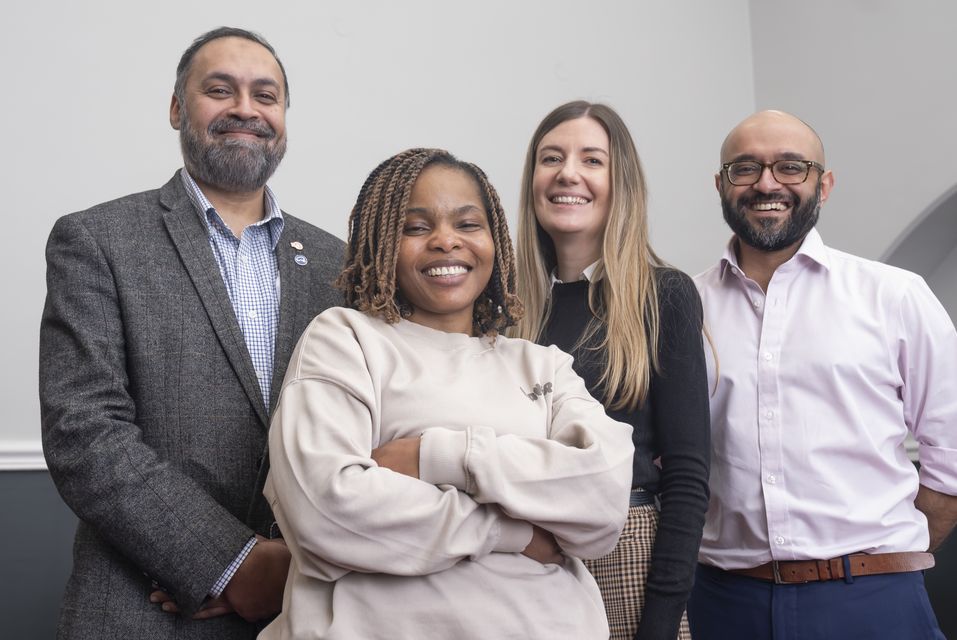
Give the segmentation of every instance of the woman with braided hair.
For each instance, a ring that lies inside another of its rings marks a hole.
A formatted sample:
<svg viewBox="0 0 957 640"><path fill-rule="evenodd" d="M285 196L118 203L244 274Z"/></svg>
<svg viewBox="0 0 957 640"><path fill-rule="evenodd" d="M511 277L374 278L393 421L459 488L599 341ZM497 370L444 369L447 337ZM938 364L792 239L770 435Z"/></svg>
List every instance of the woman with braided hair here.
<svg viewBox="0 0 957 640"><path fill-rule="evenodd" d="M559 106L543 119L529 143L521 187L517 249L518 290L527 310L514 335L561 348L574 356L575 368L595 396L602 399L610 416L633 427L634 453L631 504L627 524L614 553L588 564L600 587L608 615L612 640L685 640L691 637L684 611L691 590L708 499L710 440L709 402L702 336L702 307L690 277L663 264L651 249L648 237L645 182L634 142L619 114L606 105L578 101Z"/></svg>
<svg viewBox="0 0 957 640"><path fill-rule="evenodd" d="M608 639L608 626L597 586L579 558L604 556L615 544L627 513L631 452L629 428L608 418L573 370L570 357L558 350L501 335L523 314L515 292L513 253L500 200L481 169L436 149L410 149L381 163L365 181L351 215L346 264L339 278L347 306L319 314L304 333L290 363L270 432L270 471L265 491L292 555L282 612L259 638L390 639Z"/></svg>

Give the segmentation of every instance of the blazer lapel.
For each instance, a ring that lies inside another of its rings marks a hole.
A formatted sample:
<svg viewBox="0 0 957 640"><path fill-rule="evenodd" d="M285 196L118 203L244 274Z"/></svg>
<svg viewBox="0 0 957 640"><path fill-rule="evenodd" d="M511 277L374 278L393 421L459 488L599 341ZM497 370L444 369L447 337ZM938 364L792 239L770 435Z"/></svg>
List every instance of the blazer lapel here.
<svg viewBox="0 0 957 640"><path fill-rule="evenodd" d="M315 247L304 246L300 249L294 249L291 243L299 243L300 238L296 236L298 227L290 217L286 216L284 230L276 248L276 253L280 279L280 303L279 322L274 351L274 363L270 402L270 415L276 404L290 358L302 331L318 312L310 303L311 297L309 293L314 286L309 277L315 277L314 270L296 262L296 258L300 255L308 261L320 259L315 254Z"/></svg>
<svg viewBox="0 0 957 640"><path fill-rule="evenodd" d="M268 416L254 368L219 269L210 249L206 227L187 195L178 172L160 191L160 202L167 210L164 219L172 240L199 295L218 339L264 427L268 427Z"/></svg>
<svg viewBox="0 0 957 640"><path fill-rule="evenodd" d="M280 301L279 322L274 349L274 364L270 398L270 417L276 406L290 358L303 329L318 311L311 303L312 298L310 277L315 277L315 271L305 266L310 261L319 259L315 253L316 247L307 246L298 236L298 223L284 213L284 230L275 249L280 281ZM246 521L257 532L272 537L273 533L271 525L275 520L267 502L260 497L270 469L268 443L260 464L257 489L249 506ZM307 263L301 265L295 261L298 254L306 257ZM293 249L292 242L303 244L302 249Z"/></svg>

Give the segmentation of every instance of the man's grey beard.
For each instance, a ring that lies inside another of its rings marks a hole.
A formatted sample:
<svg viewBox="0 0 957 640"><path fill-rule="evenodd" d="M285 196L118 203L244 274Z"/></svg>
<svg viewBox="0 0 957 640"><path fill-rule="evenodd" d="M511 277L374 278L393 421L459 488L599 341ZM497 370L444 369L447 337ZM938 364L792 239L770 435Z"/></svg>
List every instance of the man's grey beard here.
<svg viewBox="0 0 957 640"><path fill-rule="evenodd" d="M739 198L736 208L723 192L721 199L724 220L740 240L746 244L761 251L770 252L781 250L802 240L818 221L820 208L821 182L819 178L814 196L804 201L792 194L790 200L772 195L758 195L747 198ZM746 218L745 209L752 204L777 201L790 202L792 211L782 225L778 226L776 220L770 219L759 222L759 226L752 226Z"/></svg>
<svg viewBox="0 0 957 640"><path fill-rule="evenodd" d="M262 120L244 120L228 117L218 119L209 124L206 138L194 130L185 107L181 107L180 142L186 168L190 175L196 180L229 192L250 192L262 188L277 168L286 151L286 138L277 139L275 130ZM257 140L231 139L218 140L215 136L221 131L243 129L262 136Z"/></svg>

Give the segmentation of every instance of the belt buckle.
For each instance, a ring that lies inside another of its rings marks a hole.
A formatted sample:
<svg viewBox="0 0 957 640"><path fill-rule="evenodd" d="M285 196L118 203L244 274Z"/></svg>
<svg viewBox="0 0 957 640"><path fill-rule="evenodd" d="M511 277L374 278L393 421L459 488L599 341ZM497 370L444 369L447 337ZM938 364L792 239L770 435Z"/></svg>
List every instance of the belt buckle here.
<svg viewBox="0 0 957 640"><path fill-rule="evenodd" d="M782 576L780 568L780 561L771 561L774 583L780 585L786 585L805 584L811 581L807 579L793 579L787 580Z"/></svg>
<svg viewBox="0 0 957 640"><path fill-rule="evenodd" d="M773 560L771 563L772 567L772 571L775 584L781 585L782 584L786 584L783 580L780 572L779 561Z"/></svg>

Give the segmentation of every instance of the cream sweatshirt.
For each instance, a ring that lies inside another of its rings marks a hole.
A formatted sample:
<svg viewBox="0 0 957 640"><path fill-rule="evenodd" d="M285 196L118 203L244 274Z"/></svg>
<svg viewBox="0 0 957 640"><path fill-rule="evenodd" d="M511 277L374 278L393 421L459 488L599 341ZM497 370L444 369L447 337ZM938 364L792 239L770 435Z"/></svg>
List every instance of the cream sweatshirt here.
<svg viewBox="0 0 957 640"><path fill-rule="evenodd" d="M403 320L393 325L350 309L334 308L316 317L302 336L290 363L270 432L270 473L264 490L293 555L281 614L260 634L261 639L549 639L607 639L607 623L597 586L578 558L600 557L613 549L627 516L633 447L630 426L610 419L573 370L571 357L557 349L498 335L494 340L438 331ZM421 435L420 480L375 465L371 450L393 439ZM542 565L520 553L531 540L531 522L551 532L568 555L563 565Z"/></svg>

